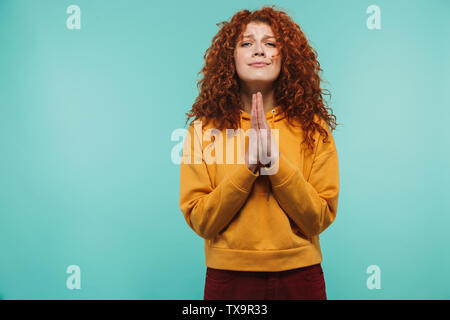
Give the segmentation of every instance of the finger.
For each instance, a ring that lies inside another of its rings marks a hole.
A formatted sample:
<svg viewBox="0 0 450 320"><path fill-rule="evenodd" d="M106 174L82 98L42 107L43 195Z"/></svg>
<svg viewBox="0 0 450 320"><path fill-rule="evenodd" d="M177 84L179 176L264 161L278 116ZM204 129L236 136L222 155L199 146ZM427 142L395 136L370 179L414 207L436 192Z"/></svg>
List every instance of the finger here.
<svg viewBox="0 0 450 320"><path fill-rule="evenodd" d="M271 154L271 145L270 132L270 128L263 130L265 131L264 135L265 145L267 152L266 154L269 158Z"/></svg>
<svg viewBox="0 0 450 320"><path fill-rule="evenodd" d="M254 93L252 96L252 101L251 118L251 128L257 128L256 109L256 96Z"/></svg>
<svg viewBox="0 0 450 320"><path fill-rule="evenodd" d="M266 134L262 134L261 129L264 129L264 125L263 120L265 117L264 111L262 103L262 94L259 92L257 92L256 97L257 114L258 130L258 162L261 166L264 163L261 161L262 157L261 158L262 154L266 150L264 141L263 140Z"/></svg>
<svg viewBox="0 0 450 320"><path fill-rule="evenodd" d="M260 128L262 128L266 129L267 134L265 137L267 138L266 142L268 143L266 144L268 149L267 152L269 153L267 153L270 157L271 151L271 129L267 121L266 116L264 112L263 105L262 95L260 92L260 107L263 111L262 115L262 124L260 124Z"/></svg>
<svg viewBox="0 0 450 320"><path fill-rule="evenodd" d="M250 129L249 140L249 158L250 164L257 164L258 162L258 148L257 143L256 132L254 129Z"/></svg>
<svg viewBox="0 0 450 320"><path fill-rule="evenodd" d="M266 117L263 106L263 98L261 93L259 93L260 97L259 98L259 104L261 112L261 119L260 128L262 128L269 129L269 125L268 125Z"/></svg>
<svg viewBox="0 0 450 320"><path fill-rule="evenodd" d="M262 98L262 97L260 92L257 92L256 97L257 114L258 124L258 128L264 128L263 125L262 119L264 115L263 107L261 102Z"/></svg>
<svg viewBox="0 0 450 320"><path fill-rule="evenodd" d="M257 94L253 95L255 96L255 119L254 117L255 123L255 129L258 130L259 130L258 112L258 99Z"/></svg>
<svg viewBox="0 0 450 320"><path fill-rule="evenodd" d="M259 129L266 129L261 132L260 130L260 143L258 144L261 149L262 154L266 155L270 155L270 149L268 149L269 134L268 130L268 126L265 113L264 114L263 99L261 92L257 92L257 104L259 112L258 122Z"/></svg>
<svg viewBox="0 0 450 320"><path fill-rule="evenodd" d="M254 128L250 128L249 131L249 144L248 148L249 158L250 164L257 164L258 160L257 153L257 144L256 131Z"/></svg>
<svg viewBox="0 0 450 320"><path fill-rule="evenodd" d="M258 149L257 142L258 144L257 133L257 118L256 99L256 95L254 94L252 95L252 99L251 120L251 125L249 137L249 160L251 164L256 164L258 163L258 159L257 155Z"/></svg>
<svg viewBox="0 0 450 320"><path fill-rule="evenodd" d="M259 164L259 160L260 144L260 114L259 101L259 97L258 93L255 94L256 98L256 120L258 128L258 138L257 142L258 146L258 162Z"/></svg>
<svg viewBox="0 0 450 320"><path fill-rule="evenodd" d="M259 159L262 164L266 165L270 161L269 156L270 158L267 136L267 129L260 129L261 134L261 138L259 142Z"/></svg>

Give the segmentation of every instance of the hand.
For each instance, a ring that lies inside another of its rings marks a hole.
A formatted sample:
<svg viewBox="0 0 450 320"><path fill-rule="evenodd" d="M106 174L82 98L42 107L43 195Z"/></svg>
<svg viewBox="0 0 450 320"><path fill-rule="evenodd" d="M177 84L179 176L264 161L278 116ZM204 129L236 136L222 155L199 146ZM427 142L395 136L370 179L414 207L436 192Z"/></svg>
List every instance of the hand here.
<svg viewBox="0 0 450 320"><path fill-rule="evenodd" d="M258 140L259 151L258 156L258 162L261 167L269 167L278 160L279 154L278 147L272 135L271 129L267 121L264 110L263 105L263 100L262 95L259 91L256 95L257 119L257 125L259 129Z"/></svg>
<svg viewBox="0 0 450 320"><path fill-rule="evenodd" d="M260 144L258 134L259 136L259 131L257 115L257 105L256 94L252 94L252 103L251 116L250 123L251 121L250 139L249 137L250 144L248 149L245 155L245 163L250 171L254 173L259 169L260 165L258 162L258 155L259 151L258 149Z"/></svg>
<svg viewBox="0 0 450 320"><path fill-rule="evenodd" d="M266 119L263 106L262 94L260 92L252 95L251 125L250 138L250 146L248 151L245 156L245 162L248 168L254 173L262 167L268 167L272 163L277 161L279 154L278 148L271 133L271 129Z"/></svg>

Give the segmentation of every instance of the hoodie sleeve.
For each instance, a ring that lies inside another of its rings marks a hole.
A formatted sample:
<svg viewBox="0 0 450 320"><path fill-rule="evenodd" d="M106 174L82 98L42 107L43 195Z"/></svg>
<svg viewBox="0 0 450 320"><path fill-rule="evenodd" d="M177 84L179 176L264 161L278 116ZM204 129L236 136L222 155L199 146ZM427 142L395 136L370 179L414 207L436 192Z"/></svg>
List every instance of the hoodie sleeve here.
<svg viewBox="0 0 450 320"><path fill-rule="evenodd" d="M318 235L324 231L335 219L337 211L339 188L339 170L337 152L333 136L326 123L324 126L328 133L328 139L327 143L323 143L323 136L318 137L319 140L312 165L311 172L308 181L305 178L302 170L288 159L284 154L280 152L278 162L278 170L275 174L269 175L272 186L272 191L279 204L286 213L298 226L306 236L311 237Z"/></svg>
<svg viewBox="0 0 450 320"><path fill-rule="evenodd" d="M180 208L188 225L194 231L201 237L205 239L209 239L215 237L223 228L227 226L234 216L240 209L248 197L254 182L259 175L259 171L255 173L248 169L245 164L234 164L234 169L226 173L225 177L218 185L213 188L212 181L214 177L210 177L207 166L204 160L203 153L198 132L191 124L188 130L184 143L182 160L180 166ZM198 137L192 141L189 137L194 137L194 133ZM193 155L194 161L190 161Z"/></svg>

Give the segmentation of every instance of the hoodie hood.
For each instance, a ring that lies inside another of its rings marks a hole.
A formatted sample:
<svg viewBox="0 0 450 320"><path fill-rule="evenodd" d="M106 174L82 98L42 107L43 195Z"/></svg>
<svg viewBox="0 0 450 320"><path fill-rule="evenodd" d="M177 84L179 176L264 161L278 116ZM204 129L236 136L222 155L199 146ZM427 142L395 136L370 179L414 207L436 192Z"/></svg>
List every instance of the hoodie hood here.
<svg viewBox="0 0 450 320"><path fill-rule="evenodd" d="M275 127L275 122L276 122L284 118L285 118L285 114L281 107L281 106L278 105L269 111L265 114L267 122L269 123L269 125L273 130ZM245 120L250 121L251 117L252 116L248 113L242 110L240 110L240 125L242 129L243 125L242 127L243 120Z"/></svg>

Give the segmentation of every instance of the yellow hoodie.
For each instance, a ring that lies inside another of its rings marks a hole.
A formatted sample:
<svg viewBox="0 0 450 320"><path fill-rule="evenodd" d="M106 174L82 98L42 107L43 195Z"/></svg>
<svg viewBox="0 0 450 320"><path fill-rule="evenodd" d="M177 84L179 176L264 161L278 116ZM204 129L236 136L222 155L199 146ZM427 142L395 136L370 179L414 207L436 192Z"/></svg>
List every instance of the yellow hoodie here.
<svg viewBox="0 0 450 320"><path fill-rule="evenodd" d="M334 139L326 122L320 119L319 123L328 132L329 138L327 143L323 143L323 138L317 130L314 135L315 145L313 152L302 145L303 133L301 128L289 124L280 106L266 113L266 118L272 130L278 128L278 146L279 150L278 169L275 174L267 175L251 172L243 162L237 162L239 146L235 136L226 133L224 128L220 135L207 135L213 127L212 121L205 127L205 121L193 121L190 125L185 138L180 173L180 208L189 227L205 240L205 251L206 265L211 268L242 271L283 271L320 263L322 259L319 236L335 219L337 211L339 188L338 158ZM242 110L240 125L245 134L250 127L250 115ZM234 154L229 158L227 149L229 141L234 141ZM207 153L215 158L214 162L204 160ZM248 146L248 136L241 135L245 140ZM220 155L219 141L224 151Z"/></svg>

